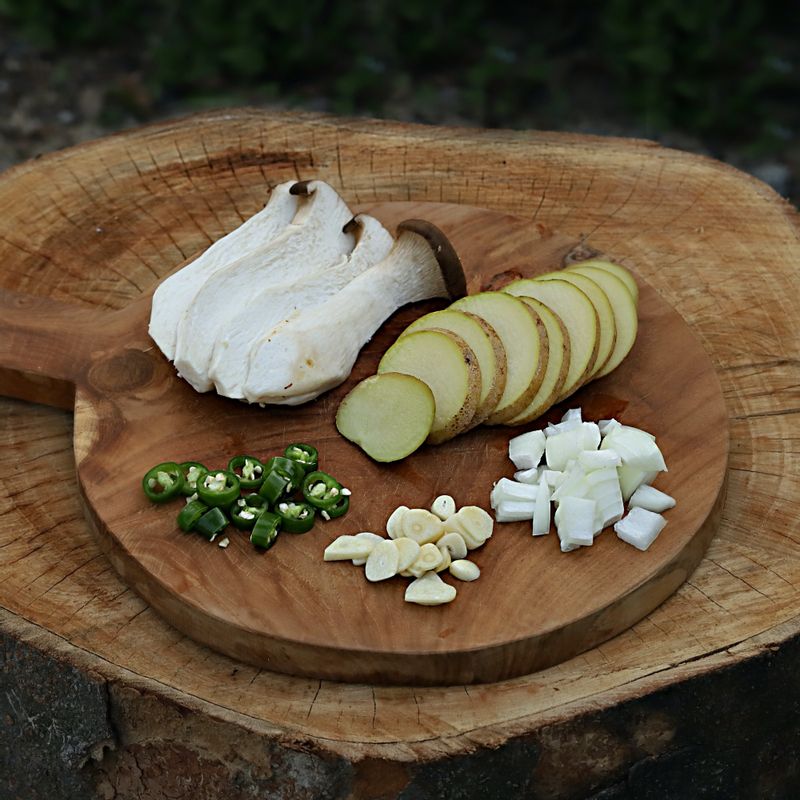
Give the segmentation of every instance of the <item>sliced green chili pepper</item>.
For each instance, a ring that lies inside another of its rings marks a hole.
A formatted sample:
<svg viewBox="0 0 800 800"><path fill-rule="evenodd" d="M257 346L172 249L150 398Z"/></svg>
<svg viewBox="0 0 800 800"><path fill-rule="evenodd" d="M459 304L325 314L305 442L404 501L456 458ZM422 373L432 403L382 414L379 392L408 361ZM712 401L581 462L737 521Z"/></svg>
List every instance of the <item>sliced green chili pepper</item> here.
<svg viewBox="0 0 800 800"><path fill-rule="evenodd" d="M253 493L237 499L231 504L228 510L232 524L236 527L242 530L251 530L254 526L257 519L260 515L268 509L268 504L266 499L257 494Z"/></svg>
<svg viewBox="0 0 800 800"><path fill-rule="evenodd" d="M237 498L240 492L240 480L234 473L227 471L210 472L198 480L196 488L199 499L208 505L216 507L221 506L227 507Z"/></svg>
<svg viewBox="0 0 800 800"><path fill-rule="evenodd" d="M299 443L295 443L290 445L286 448L284 453L285 457L300 464L305 474L316 471L318 466L318 450L310 445Z"/></svg>
<svg viewBox="0 0 800 800"><path fill-rule="evenodd" d="M203 514L197 522L195 526L195 531L210 541L213 541L216 537L228 525L228 520L220 508L214 507Z"/></svg>
<svg viewBox="0 0 800 800"><path fill-rule="evenodd" d="M280 519L278 515L267 511L262 513L258 518L252 531L250 537L250 542L256 546L265 550L270 548L274 544L279 532Z"/></svg>
<svg viewBox="0 0 800 800"><path fill-rule="evenodd" d="M188 497L196 492L196 483L199 478L208 473L208 469L203 465L197 462L190 461L179 464L184 478L184 484L181 492Z"/></svg>
<svg viewBox="0 0 800 800"><path fill-rule="evenodd" d="M185 532L193 531L202 516L209 510L208 506L198 500L194 500L187 504L179 513L177 517L177 525Z"/></svg>
<svg viewBox="0 0 800 800"><path fill-rule="evenodd" d="M325 520L336 518L344 515L349 509L350 496L346 495L340 495L338 499L333 505L321 510L320 514Z"/></svg>
<svg viewBox="0 0 800 800"><path fill-rule="evenodd" d="M271 470L267 474L258 492L258 494L270 504L274 504L283 496L289 493L292 482L290 477L284 473L278 470Z"/></svg>
<svg viewBox="0 0 800 800"><path fill-rule="evenodd" d="M282 531L298 534L307 532L312 528L315 520L315 508L306 502L299 502L287 501L279 503L276 507L276 512L280 519L280 527Z"/></svg>
<svg viewBox="0 0 800 800"><path fill-rule="evenodd" d="M277 471L283 473L289 477L291 484L287 490L290 492L300 487L306 472L298 462L285 457L278 456L269 459L265 465L265 472Z"/></svg>
<svg viewBox="0 0 800 800"><path fill-rule="evenodd" d="M252 456L244 455L239 455L230 460L228 467L228 471L233 472L239 478L242 489L258 489L263 482L265 475L264 466L261 461Z"/></svg>
<svg viewBox="0 0 800 800"><path fill-rule="evenodd" d="M142 486L145 494L153 503L164 503L179 495L184 483L183 473L179 465L174 462L164 462L150 469L145 475L142 481Z"/></svg>
<svg viewBox="0 0 800 800"><path fill-rule="evenodd" d="M304 499L313 506L320 509L328 509L337 503L342 495L343 488L339 482L327 473L320 471L316 471L308 474L303 481L302 488Z"/></svg>

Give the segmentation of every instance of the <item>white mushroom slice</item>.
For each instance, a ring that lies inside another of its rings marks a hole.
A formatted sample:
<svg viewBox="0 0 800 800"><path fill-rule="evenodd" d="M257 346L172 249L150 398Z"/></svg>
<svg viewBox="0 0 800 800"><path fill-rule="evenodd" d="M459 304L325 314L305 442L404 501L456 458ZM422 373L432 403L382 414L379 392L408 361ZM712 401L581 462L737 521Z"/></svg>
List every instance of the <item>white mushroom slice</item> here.
<svg viewBox="0 0 800 800"><path fill-rule="evenodd" d="M489 513L477 506L465 506L460 509L445 522L445 533L452 532L460 533L470 551L483 545L487 539L492 536L494 521Z"/></svg>
<svg viewBox="0 0 800 800"><path fill-rule="evenodd" d="M406 570L416 577L422 576L426 571L436 570L441 563L443 557L438 547L432 543L428 543L421 546L420 551L413 564Z"/></svg>
<svg viewBox="0 0 800 800"><path fill-rule="evenodd" d="M191 304L195 295L208 278L245 254L262 249L281 233L292 220L297 210L299 197L289 193L294 181L274 186L265 207L247 220L237 228L215 242L195 259L167 278L157 287L153 295L148 333L169 360L174 360L178 328L184 314Z"/></svg>
<svg viewBox="0 0 800 800"><path fill-rule="evenodd" d="M384 540L379 544L375 545L366 562L365 574L367 579L372 582L376 582L390 578L397 574L399 561L399 554L393 540Z"/></svg>
<svg viewBox="0 0 800 800"><path fill-rule="evenodd" d="M424 237L407 229L400 233L389 255L381 262L362 273L322 304L302 312L273 330L251 348L248 376L243 388L245 397L251 402L298 404L312 399L346 379L361 349L379 327L397 308L411 302L434 297L448 297L449 293L436 254ZM440 257L444 258L444 251L437 249Z"/></svg>
<svg viewBox="0 0 800 800"><path fill-rule="evenodd" d="M449 569L450 573L459 580L468 582L476 580L480 577L480 569L475 563L468 560L459 559L451 562Z"/></svg>
<svg viewBox="0 0 800 800"><path fill-rule="evenodd" d="M370 540L374 546L386 540L383 537L371 532L361 532L356 534L356 538ZM366 557L364 558L359 558L351 560L354 566L363 566L366 562Z"/></svg>
<svg viewBox="0 0 800 800"><path fill-rule="evenodd" d="M435 542L441 537L444 531L442 520L434 514L424 509L409 509L403 514L400 526L402 535L411 539L422 545Z"/></svg>
<svg viewBox="0 0 800 800"><path fill-rule="evenodd" d="M454 498L449 495L439 495L433 502L431 506L431 512L436 515L439 519L443 521L456 512L456 506Z"/></svg>
<svg viewBox="0 0 800 800"><path fill-rule="evenodd" d="M541 430L533 430L513 438L509 442L509 457L517 469L529 469L538 466L540 462L545 449L545 433Z"/></svg>
<svg viewBox="0 0 800 800"><path fill-rule="evenodd" d="M652 512L640 507L633 507L626 516L614 525L614 529L620 539L643 551L647 550L667 523L666 519L659 514Z"/></svg>
<svg viewBox="0 0 800 800"><path fill-rule="evenodd" d="M630 498L629 507L641 507L652 512L659 513L674 507L676 503L675 499L667 494L651 486L645 485L639 486Z"/></svg>
<svg viewBox="0 0 800 800"><path fill-rule="evenodd" d="M174 364L181 375L198 391L209 391L213 386L209 372L214 345L228 327L231 321L248 302L254 293L254 287L294 280L306 273L312 273L330 266L352 251L354 244L353 234L344 232L343 227L353 216L345 203L331 187L321 181L313 181L307 185L308 196L302 199L297 213L291 223L262 250L242 256L206 279L197 292L182 318L178 331Z"/></svg>
<svg viewBox="0 0 800 800"><path fill-rule="evenodd" d="M270 281L265 288L251 287L251 296L220 332L210 361L209 374L219 394L236 399L244 398L241 386L247 375L250 351L254 344L277 325L303 311L319 305L364 271L384 259L391 249L393 239L377 219L360 214L348 224L356 239L356 245L352 252L314 272L307 272L304 267L301 275L291 275L287 281L275 284ZM313 257L308 269L313 269Z"/></svg>
<svg viewBox="0 0 800 800"><path fill-rule="evenodd" d="M387 520L386 525L387 533L390 538L395 539L399 538L403 535L401 525L403 516L409 509L406 505L401 505L394 510Z"/></svg>
<svg viewBox="0 0 800 800"><path fill-rule="evenodd" d="M468 550L465 542L461 534L451 531L443 536L437 543L437 547L447 549L452 559L462 559L466 557Z"/></svg>
<svg viewBox="0 0 800 800"><path fill-rule="evenodd" d="M449 603L455 599L457 592L456 588L447 584L434 572L429 572L409 584L405 593L405 601L421 605L431 606Z"/></svg>
<svg viewBox="0 0 800 800"><path fill-rule="evenodd" d="M408 570L418 557L421 548L419 544L413 540L406 537L401 537L392 540L398 552L398 564L397 571L401 574Z"/></svg>
<svg viewBox="0 0 800 800"><path fill-rule="evenodd" d="M362 538L360 539L354 535L343 535L334 540L324 551L324 561L337 561L367 558L372 551L374 544L371 540Z"/></svg>

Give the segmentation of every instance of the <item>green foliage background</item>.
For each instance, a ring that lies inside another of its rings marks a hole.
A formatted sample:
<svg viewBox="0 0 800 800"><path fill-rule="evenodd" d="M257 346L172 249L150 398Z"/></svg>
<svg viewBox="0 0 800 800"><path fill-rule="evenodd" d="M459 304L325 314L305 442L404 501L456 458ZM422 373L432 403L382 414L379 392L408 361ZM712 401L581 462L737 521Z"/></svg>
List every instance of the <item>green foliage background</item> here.
<svg viewBox="0 0 800 800"><path fill-rule="evenodd" d="M797 91L798 20L786 20L786 4L729 0L612 0L603 3L545 0L502 8L485 0L419 0L355 2L231 0L0 0L0 21L18 35L52 52L116 48L140 70L153 97L223 98L251 90L299 105L312 98L326 98L326 107L335 112L389 115L400 104L412 105L415 118L438 120L444 96L451 114L485 126L525 126L608 109L630 116L648 136L664 129L683 130L708 140L745 138L758 147L787 136L774 109ZM579 97L574 90L579 80L594 90Z"/></svg>

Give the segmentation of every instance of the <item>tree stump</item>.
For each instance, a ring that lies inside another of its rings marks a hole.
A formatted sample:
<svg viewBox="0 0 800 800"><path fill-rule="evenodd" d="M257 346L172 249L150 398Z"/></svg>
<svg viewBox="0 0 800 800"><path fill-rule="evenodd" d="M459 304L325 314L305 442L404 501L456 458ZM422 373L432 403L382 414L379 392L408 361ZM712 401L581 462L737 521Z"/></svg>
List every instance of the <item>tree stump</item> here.
<svg viewBox="0 0 800 800"><path fill-rule="evenodd" d="M627 632L559 666L499 684L437 688L376 687L287 677L244 665L199 646L164 623L116 574L87 531L74 474L70 413L13 400L0 400L0 631L3 636L0 794L24 798L354 798L489 798L790 797L800 790L797 657L800 653L800 504L797 433L800 350L795 321L800 315L797 213L762 183L714 161L638 141L551 134L472 131L244 110L196 116L104 139L25 164L0 175L0 287L89 307L122 309L186 257L214 241L262 206L266 186L292 179L326 179L353 205L402 200L463 203L520 215L569 235L590 237L592 244L638 272L668 300L702 339L722 382L730 418L731 450L724 518L704 560L674 596Z"/></svg>

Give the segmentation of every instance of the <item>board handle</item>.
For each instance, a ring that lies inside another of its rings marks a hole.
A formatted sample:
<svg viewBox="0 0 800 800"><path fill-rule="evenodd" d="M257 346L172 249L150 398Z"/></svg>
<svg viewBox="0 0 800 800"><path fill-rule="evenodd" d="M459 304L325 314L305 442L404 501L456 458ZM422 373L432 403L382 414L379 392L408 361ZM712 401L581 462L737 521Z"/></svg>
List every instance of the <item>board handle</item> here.
<svg viewBox="0 0 800 800"><path fill-rule="evenodd" d="M0 289L0 395L37 402L70 410L74 407L75 384L90 366L92 349L96 346L109 313L68 304L47 298Z"/></svg>

